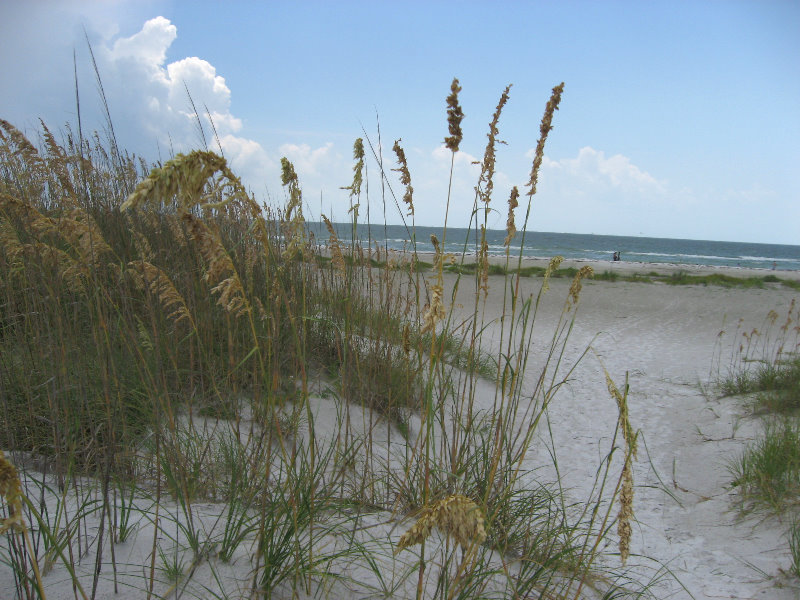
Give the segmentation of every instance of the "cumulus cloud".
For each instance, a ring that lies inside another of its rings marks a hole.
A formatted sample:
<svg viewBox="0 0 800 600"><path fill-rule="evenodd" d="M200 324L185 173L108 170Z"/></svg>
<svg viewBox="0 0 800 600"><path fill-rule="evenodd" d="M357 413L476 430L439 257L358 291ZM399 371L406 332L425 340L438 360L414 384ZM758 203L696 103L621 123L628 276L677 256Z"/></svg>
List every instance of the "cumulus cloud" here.
<svg viewBox="0 0 800 600"><path fill-rule="evenodd" d="M243 123L231 113L231 92L224 79L209 62L198 57L187 57L167 64L167 52L177 36L177 28L165 17L157 17L146 21L140 31L130 36L103 43L96 53L100 60L101 73L110 84L109 88L115 96L114 112L121 111L126 120L131 118L137 127L142 127L162 143L177 145L179 150L197 145L197 110L204 125L209 125L211 119L220 137L240 131Z"/></svg>
<svg viewBox="0 0 800 600"><path fill-rule="evenodd" d="M669 182L659 179L638 166L629 157L619 154L607 156L605 152L587 146L580 149L576 156L557 159L544 156L539 177L539 186L534 201L534 229L554 231L570 231L587 233L611 231L624 234L636 235L642 232L652 232L654 225L667 220L674 220L680 211L679 203L689 204L692 200L688 194L679 195L670 190ZM535 150L531 150L525 156L532 158Z"/></svg>
<svg viewBox="0 0 800 600"><path fill-rule="evenodd" d="M542 167L546 177L563 184L568 181L570 185L583 187L589 184L606 189L613 189L619 192L654 193L664 194L665 184L633 164L629 158L619 154L607 158L604 152L587 146L580 149L577 157L554 160L544 157ZM535 150L531 150L525 155L529 158L533 158Z"/></svg>
<svg viewBox="0 0 800 600"><path fill-rule="evenodd" d="M322 147L314 148L307 144L295 144L289 143L281 145L279 148L280 153L293 163L295 170L302 181L306 178L317 178L323 173L329 171L334 162L338 162L337 157L332 153L333 143L329 142Z"/></svg>
<svg viewBox="0 0 800 600"><path fill-rule="evenodd" d="M167 50L177 36L177 28L166 18L160 16L146 22L141 31L129 37L117 39L108 51L109 58L113 61L129 58L141 63L148 69L157 68L165 63Z"/></svg>
<svg viewBox="0 0 800 600"><path fill-rule="evenodd" d="M216 150L213 130L217 134L220 146L233 167L251 188L261 187L267 179L277 177L277 162L257 141L238 135L243 128L243 122L231 112L231 91L223 77L209 61L193 56L167 62L168 51L178 34L177 27L164 17L160 16L146 21L139 31L130 36L102 40L95 49L99 69L110 100L113 120L123 146L150 155L155 142L173 152L183 152L206 144Z"/></svg>
<svg viewBox="0 0 800 600"><path fill-rule="evenodd" d="M247 186L258 192L271 180L277 177L278 170L276 161L272 159L264 148L256 141L228 134L220 137L220 144L227 159Z"/></svg>

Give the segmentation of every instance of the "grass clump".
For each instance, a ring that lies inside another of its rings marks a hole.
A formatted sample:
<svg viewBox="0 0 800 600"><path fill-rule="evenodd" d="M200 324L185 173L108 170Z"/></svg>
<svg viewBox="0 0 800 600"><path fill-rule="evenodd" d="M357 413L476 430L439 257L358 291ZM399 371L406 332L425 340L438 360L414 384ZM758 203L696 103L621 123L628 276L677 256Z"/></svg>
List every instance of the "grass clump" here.
<svg viewBox="0 0 800 600"><path fill-rule="evenodd" d="M790 305L785 319L781 319L775 310L770 310L761 327L747 331L743 329L740 321L733 335L739 341L723 376L718 377L718 387L723 395L740 395L747 394L752 396L754 409L761 412L792 415L800 406L800 317L794 299Z"/></svg>
<svg viewBox="0 0 800 600"><path fill-rule="evenodd" d="M790 507L796 507L800 493L800 423L791 419L781 419L776 422L768 424L762 437L748 447L729 467L734 478L731 485L740 489L743 500L765 505L775 510L781 511Z"/></svg>
<svg viewBox="0 0 800 600"><path fill-rule="evenodd" d="M746 331L739 322L733 334L739 342L730 359L725 375L718 379L718 387L723 395L747 395L753 413L760 416L764 422L764 431L727 465L731 476L731 486L739 491L739 497L743 509L764 508L778 515L787 515L792 524L788 530L789 549L793 560L791 572L800 577L800 539L797 516L800 511L800 418L798 411L800 404L800 325L796 304L793 299L784 320L774 310L770 310L761 327Z"/></svg>

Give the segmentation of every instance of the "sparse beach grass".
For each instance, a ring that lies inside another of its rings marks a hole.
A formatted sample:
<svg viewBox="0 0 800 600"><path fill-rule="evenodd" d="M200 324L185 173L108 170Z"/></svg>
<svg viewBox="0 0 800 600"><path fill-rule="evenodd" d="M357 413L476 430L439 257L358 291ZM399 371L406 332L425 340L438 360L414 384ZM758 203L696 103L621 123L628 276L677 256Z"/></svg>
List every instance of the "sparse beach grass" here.
<svg viewBox="0 0 800 600"><path fill-rule="evenodd" d="M575 367L562 360L580 300L581 285L592 269L559 270L557 258L543 272L539 293L523 298L517 280L526 275L513 240L527 231L527 216L518 233L514 218L520 192L509 198L505 268L490 267L482 232L490 209L498 121L510 91L507 87L492 118L471 221L478 235L476 264L451 266L441 250L428 266L413 253L397 261L355 239L339 240L332 228L325 246L311 240L305 229L301 183L290 161L282 160L283 208L259 206L220 156L197 150L152 168L114 146L69 130L61 145L44 125L37 146L11 124L0 120L0 431L3 529L0 564L13 572L12 598L46 598L48 585L67 586L77 598L97 598L125 589L142 598L340 597L353 591L374 597L461 598L490 597L647 597L649 585L626 574L633 515L632 469L637 437L627 417L627 388L606 382L620 415L588 498L573 498L555 482L539 481L532 455L539 435L546 435L547 409ZM574 279L557 323L535 321L550 276ZM556 86L544 112L525 202L532 203L545 143L564 85ZM358 223L364 163L363 139L355 142L350 215ZM445 143L455 157L461 138L457 79L447 99L449 134ZM492 273L506 292L500 319L486 320L485 302ZM396 143L404 205L413 231L413 189L401 148ZM457 318L453 299L459 286L472 291L467 320ZM549 349L543 362L528 374L536 322L536 342ZM451 298L445 290L444 273L457 272ZM55 584L45 573L59 571Z"/></svg>
<svg viewBox="0 0 800 600"><path fill-rule="evenodd" d="M681 271L673 273L661 273L654 271L643 273L620 273L608 270L593 274L593 280L614 282L621 281L645 283L662 283L672 285L695 285L746 288L762 288L767 284L779 284L792 289L800 289L800 282L793 280L772 275L740 277L724 274L694 275ZM535 266L508 268L500 264L489 264L489 275L497 275L504 276L510 274L525 277L544 277L547 267ZM474 263L466 263L446 266L447 270L454 273L474 274L478 266ZM555 278L573 278L578 269L573 267L554 270L549 276Z"/></svg>
<svg viewBox="0 0 800 600"><path fill-rule="evenodd" d="M789 520L788 542L793 560L792 573L800 576L800 558L797 519L800 512L800 414L800 360L800 320L796 304L793 300L784 319L773 310L769 311L760 329L744 330L740 321L734 334L739 341L723 376L719 379L719 389L726 396L744 395L753 415L763 420L763 433L728 463L732 486L738 490L743 511L764 508Z"/></svg>

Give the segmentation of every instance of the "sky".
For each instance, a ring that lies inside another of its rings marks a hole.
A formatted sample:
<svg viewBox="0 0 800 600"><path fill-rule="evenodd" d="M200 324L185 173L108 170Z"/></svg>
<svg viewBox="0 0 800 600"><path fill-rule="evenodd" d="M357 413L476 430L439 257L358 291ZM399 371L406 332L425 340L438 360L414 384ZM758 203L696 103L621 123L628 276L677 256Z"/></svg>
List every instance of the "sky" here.
<svg viewBox="0 0 800 600"><path fill-rule="evenodd" d="M453 77L460 79L464 138L455 158L447 226L462 227L469 222L488 126L503 89L513 83L501 120L490 228L505 228L508 193L515 184L525 195L541 118L552 88L563 81L566 87L548 139L528 227L538 231L800 244L800 0L508 1L330 1L0 0L0 115L37 141L40 119L60 135L77 125L76 79L83 129L107 133L89 47L93 52L119 145L153 163L196 148L221 151L257 199L277 207L287 198L280 182L280 158L291 160L300 178L308 219L347 220L353 143L359 136L370 140L388 175L382 186L376 157L368 154L368 188L361 193L361 220L369 203L371 222L402 222L389 188L400 198L403 193L391 145L399 138L409 160L417 225L442 226L445 218L452 153L442 143L447 135L446 100ZM517 214L518 228L525 216L525 202Z"/></svg>

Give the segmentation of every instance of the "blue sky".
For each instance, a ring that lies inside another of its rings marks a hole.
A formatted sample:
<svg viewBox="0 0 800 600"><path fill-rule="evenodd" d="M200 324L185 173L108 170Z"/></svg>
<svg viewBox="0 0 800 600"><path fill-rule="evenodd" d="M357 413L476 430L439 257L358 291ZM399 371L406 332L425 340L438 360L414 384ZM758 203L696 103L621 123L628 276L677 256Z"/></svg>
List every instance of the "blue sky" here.
<svg viewBox="0 0 800 600"><path fill-rule="evenodd" d="M533 230L800 244L800 5L798 1L512 2L278 2L6 0L0 4L0 115L35 137L40 117L54 130L76 122L73 57L76 52L83 127L103 130L103 121L83 29L93 46L120 145L152 161L202 145L185 90L187 86L199 111L212 113L226 156L258 198L278 205L284 197L279 178L280 157L289 157L300 176L310 217L322 213L344 221L349 197L339 188L350 184L353 140L366 132L376 144L378 119L387 167L395 167L391 146L400 137L411 168L418 225L442 225L450 159L442 144L447 132L445 101L453 76L461 79L465 137L456 164L449 225L465 226L472 206L477 160L483 156L489 120L505 85L512 83L511 97L501 119L495 194L490 224L503 229L509 187L527 183L541 116L552 87L564 80L565 91L546 150L530 226ZM369 163L372 219L383 212L375 162ZM396 209L389 208L387 221L399 222ZM402 195L394 172L389 183Z"/></svg>

